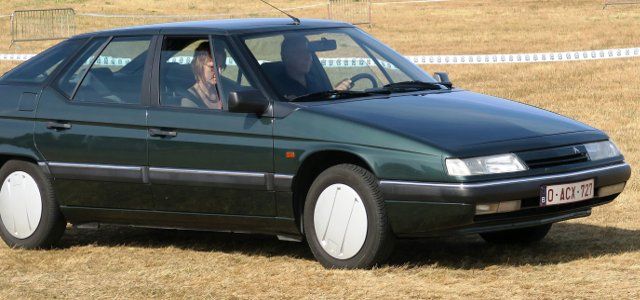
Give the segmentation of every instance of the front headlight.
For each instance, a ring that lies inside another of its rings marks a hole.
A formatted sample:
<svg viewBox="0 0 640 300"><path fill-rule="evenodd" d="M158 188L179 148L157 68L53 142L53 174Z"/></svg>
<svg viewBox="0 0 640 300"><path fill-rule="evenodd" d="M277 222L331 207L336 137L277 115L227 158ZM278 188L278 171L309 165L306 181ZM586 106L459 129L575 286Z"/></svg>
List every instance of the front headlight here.
<svg viewBox="0 0 640 300"><path fill-rule="evenodd" d="M514 153L507 153L509 154L504 154L471 158L461 159L450 158L446 160L446 165L449 175L454 176L465 176L474 175L493 174L515 172L527 170L526 166Z"/></svg>
<svg viewBox="0 0 640 300"><path fill-rule="evenodd" d="M620 156L621 154L617 147L610 141L604 141L600 142L584 144L586 148L589 158L593 161Z"/></svg>

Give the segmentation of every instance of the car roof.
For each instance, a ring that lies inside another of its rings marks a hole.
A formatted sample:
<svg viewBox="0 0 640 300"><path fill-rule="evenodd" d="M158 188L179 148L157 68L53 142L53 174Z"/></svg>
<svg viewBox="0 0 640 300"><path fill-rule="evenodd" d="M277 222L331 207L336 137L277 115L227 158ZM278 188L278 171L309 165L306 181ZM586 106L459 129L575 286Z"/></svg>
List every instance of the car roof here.
<svg viewBox="0 0 640 300"><path fill-rule="evenodd" d="M113 29L83 34L75 36L74 38L93 36L130 35L163 33L180 34L187 34L204 33L228 35L232 34L249 33L255 33L275 31L309 29L355 27L348 23L328 20L312 19L300 19L300 24L296 25L290 18L252 18L248 19L235 19L192 21L146 25Z"/></svg>

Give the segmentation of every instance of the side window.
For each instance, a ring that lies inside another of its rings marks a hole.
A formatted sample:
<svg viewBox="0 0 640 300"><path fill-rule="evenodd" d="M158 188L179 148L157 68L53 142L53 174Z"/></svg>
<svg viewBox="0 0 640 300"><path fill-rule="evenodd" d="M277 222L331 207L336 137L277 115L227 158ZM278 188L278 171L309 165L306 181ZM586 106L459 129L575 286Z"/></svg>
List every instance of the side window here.
<svg viewBox="0 0 640 300"><path fill-rule="evenodd" d="M145 36L143 37L119 37L113 38L109 44L101 53L87 72L78 88L73 100L81 102L95 102L129 104L141 104L141 99L142 83L145 64L150 43L151 36Z"/></svg>
<svg viewBox="0 0 640 300"><path fill-rule="evenodd" d="M67 40L62 42L25 62L3 76L0 81L22 82L31 83L43 83L55 69L60 65L72 54L86 42L86 39L75 39L73 40Z"/></svg>
<svg viewBox="0 0 640 300"><path fill-rule="evenodd" d="M69 98L71 98L76 87L80 82L93 61L98 54L98 52L102 45L106 42L107 38L96 38L91 40L80 55L76 59L59 78L57 87L61 91Z"/></svg>
<svg viewBox="0 0 640 300"><path fill-rule="evenodd" d="M185 107L199 107L204 106L204 102L200 98L200 94L196 93L201 89L196 89L197 83L195 71L193 67L193 61L197 51L205 58L210 55L208 36L202 36L200 37L167 37L163 40L163 44L161 52L160 77L160 102L162 106ZM216 92L214 88L211 92L211 86L206 84L209 81L205 81L203 86L210 88L201 90L207 91L209 97L214 98Z"/></svg>
<svg viewBox="0 0 640 300"><path fill-rule="evenodd" d="M160 104L163 106L227 110L228 97L231 92L246 89L254 89L253 85L249 82L243 70L238 66L225 41L221 39L214 39L212 45L207 36L195 37L165 37L162 48L160 70Z"/></svg>
<svg viewBox="0 0 640 300"><path fill-rule="evenodd" d="M230 51L226 42L222 41L216 41L214 45L215 52L221 52L220 58L225 60L221 63L222 67L219 69L220 75L220 80L218 81L221 89L223 101L226 105L228 101L229 94L236 91L258 89L249 81L245 72L238 64Z"/></svg>

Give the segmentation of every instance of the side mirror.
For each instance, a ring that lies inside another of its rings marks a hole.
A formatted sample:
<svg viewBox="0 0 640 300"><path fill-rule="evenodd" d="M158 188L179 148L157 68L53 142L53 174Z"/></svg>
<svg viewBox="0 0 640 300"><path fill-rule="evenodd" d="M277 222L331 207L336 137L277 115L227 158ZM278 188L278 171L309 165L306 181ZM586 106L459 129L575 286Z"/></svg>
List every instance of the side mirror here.
<svg viewBox="0 0 640 300"><path fill-rule="evenodd" d="M435 72L434 74L434 78L441 84L447 86L445 87L451 88L453 87L452 83L449 78L447 73L445 72Z"/></svg>
<svg viewBox="0 0 640 300"><path fill-rule="evenodd" d="M262 115L269 107L269 102L267 98L259 91L254 89L248 90L236 91L229 93L228 104L228 108L230 112L245 113L253 113L258 115Z"/></svg>

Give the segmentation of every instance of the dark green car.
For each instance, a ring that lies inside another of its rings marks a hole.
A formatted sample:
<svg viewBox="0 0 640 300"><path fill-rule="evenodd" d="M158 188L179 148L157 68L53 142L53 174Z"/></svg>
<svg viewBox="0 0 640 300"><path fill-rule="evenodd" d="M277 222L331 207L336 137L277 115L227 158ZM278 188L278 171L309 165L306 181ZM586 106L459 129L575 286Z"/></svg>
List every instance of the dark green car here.
<svg viewBox="0 0 640 300"><path fill-rule="evenodd" d="M477 233L489 242L531 242L543 239L554 222L588 216L592 207L613 201L623 190L632 170L604 132L562 116L523 104L452 87L445 73L436 73L435 79L388 47L349 24L317 20L257 19L177 23L137 27L80 35L60 43L5 74L0 80L0 235L10 247L33 248L50 247L61 237L68 222L77 225L115 224L150 227L273 234L284 240L306 240L316 258L326 267L349 268L370 267L384 261L393 250L394 239Z"/></svg>

